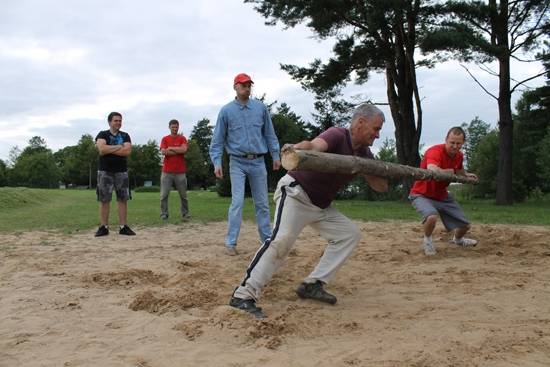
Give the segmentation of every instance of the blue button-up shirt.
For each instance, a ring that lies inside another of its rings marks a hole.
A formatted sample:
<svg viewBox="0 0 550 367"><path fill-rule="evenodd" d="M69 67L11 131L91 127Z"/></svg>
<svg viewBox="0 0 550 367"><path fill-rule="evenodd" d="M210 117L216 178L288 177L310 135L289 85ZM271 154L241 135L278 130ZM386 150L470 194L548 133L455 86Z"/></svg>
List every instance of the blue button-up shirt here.
<svg viewBox="0 0 550 367"><path fill-rule="evenodd" d="M279 149L279 145L267 107L261 102L255 99L249 99L245 105L240 104L236 99L226 105L220 110L210 146L209 152L211 160L215 167L220 167L224 146L229 155L234 155L243 156L247 154L263 154L269 152L274 160L280 160Z"/></svg>

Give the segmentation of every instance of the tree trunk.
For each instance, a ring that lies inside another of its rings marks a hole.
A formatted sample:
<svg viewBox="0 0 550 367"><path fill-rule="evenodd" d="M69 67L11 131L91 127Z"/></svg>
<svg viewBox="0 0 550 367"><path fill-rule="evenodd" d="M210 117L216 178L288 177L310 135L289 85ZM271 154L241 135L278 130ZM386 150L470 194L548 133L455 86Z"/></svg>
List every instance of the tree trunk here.
<svg viewBox="0 0 550 367"><path fill-rule="evenodd" d="M510 70L509 59L500 61L500 79L498 105L499 109L499 155L497 176L496 189L496 205L511 205L513 202L513 192L512 188L513 176L513 121L510 103L511 98L510 87Z"/></svg>
<svg viewBox="0 0 550 367"><path fill-rule="evenodd" d="M492 27L494 31L493 42L496 42L500 52L498 56L499 64L499 95L498 99L499 115L499 155L496 188L496 205L511 205L513 201L512 183L513 179L512 167L513 163L512 159L513 155L513 122L511 108L510 69L510 55L508 21L509 12L508 5L508 1L501 1L498 5L492 0L490 5L494 10L492 21Z"/></svg>
<svg viewBox="0 0 550 367"><path fill-rule="evenodd" d="M402 78L398 73L392 73L391 67L386 69L387 89L387 94L391 112L395 127L396 150L398 162L405 165L416 167L420 165L419 144L419 140L420 130L417 130L415 119L413 103L413 90L402 80L396 80L395 77ZM413 182L408 178L404 178L402 182L404 187L404 191L407 196Z"/></svg>
<svg viewBox="0 0 550 367"><path fill-rule="evenodd" d="M396 150L398 162L402 164L414 167L418 167L420 163L419 145L422 123L422 113L416 78L416 74L414 58L415 42L416 38L414 24L417 9L407 9L405 18L401 13L402 20L394 25L394 31L395 37L394 42L389 42L394 48L394 60L387 60L386 65L387 95L395 128ZM405 195L407 195L413 183L410 177L403 177L402 182ZM417 115L415 119L415 106ZM403 28L406 23L407 29Z"/></svg>
<svg viewBox="0 0 550 367"><path fill-rule="evenodd" d="M477 180L469 177L450 174L438 171L424 169L393 163L353 156L343 155L313 151L288 149L282 150L282 164L285 169L290 171L295 170L322 172L328 173L349 174L367 174L386 178L399 179L407 178L411 180L430 180L476 184Z"/></svg>

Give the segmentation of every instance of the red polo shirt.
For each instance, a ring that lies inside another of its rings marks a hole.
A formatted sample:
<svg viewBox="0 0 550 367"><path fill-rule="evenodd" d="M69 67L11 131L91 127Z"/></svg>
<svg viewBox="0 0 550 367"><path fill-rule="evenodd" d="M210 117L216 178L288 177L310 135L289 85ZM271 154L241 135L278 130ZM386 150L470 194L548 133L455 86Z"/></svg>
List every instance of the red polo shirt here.
<svg viewBox="0 0 550 367"><path fill-rule="evenodd" d="M433 164L442 169L448 169L452 168L456 171L463 168L463 153L459 151L455 155L454 157L449 156L445 149L445 144L440 144L431 147L426 151L420 165L420 168L427 169L428 164ZM437 200L444 200L448 194L447 188L450 182L429 180L427 181L420 180L415 182L410 192L411 195L422 195L429 198Z"/></svg>
<svg viewBox="0 0 550 367"><path fill-rule="evenodd" d="M186 173L186 164L184 154L178 154L176 155L164 156L162 172L169 173ZM167 149L170 147L179 147L183 144L187 144L187 139L183 135L171 136L173 135L168 135L162 138L160 146L161 149Z"/></svg>

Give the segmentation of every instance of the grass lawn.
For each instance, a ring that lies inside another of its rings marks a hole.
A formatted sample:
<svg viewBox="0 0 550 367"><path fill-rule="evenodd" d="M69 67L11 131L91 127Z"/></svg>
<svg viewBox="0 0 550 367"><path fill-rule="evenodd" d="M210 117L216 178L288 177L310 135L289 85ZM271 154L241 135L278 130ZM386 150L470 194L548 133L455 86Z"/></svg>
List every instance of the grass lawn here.
<svg viewBox="0 0 550 367"><path fill-rule="evenodd" d="M14 232L28 230L59 230L69 233L82 230L88 230L98 225L98 206L94 190L52 190L2 187L0 191L0 232ZM473 223L504 223L526 225L550 225L550 199L546 199L533 202L526 202L508 206L496 206L493 200L460 200L467 215ZM368 221L402 220L409 221L419 221L419 216L407 201L372 202L359 200L343 200L333 203L341 212L353 219ZM219 198L216 193L204 191L190 191L188 196L192 221L206 222L215 221L225 221L230 198ZM159 193L147 193L133 193L133 200L129 201L128 220L131 226L156 226L164 224L159 217ZM179 197L174 190L169 199L171 217L168 222L179 223ZM244 218L251 220L255 217L252 200L247 198L243 214ZM118 223L116 203L113 199L110 222L112 226Z"/></svg>

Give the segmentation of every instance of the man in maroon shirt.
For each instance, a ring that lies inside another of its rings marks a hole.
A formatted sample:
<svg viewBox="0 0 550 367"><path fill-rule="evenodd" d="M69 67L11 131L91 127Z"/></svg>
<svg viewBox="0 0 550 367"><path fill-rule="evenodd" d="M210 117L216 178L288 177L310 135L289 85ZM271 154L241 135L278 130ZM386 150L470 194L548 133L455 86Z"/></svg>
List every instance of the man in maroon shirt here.
<svg viewBox="0 0 550 367"><path fill-rule="evenodd" d="M423 228L424 232L423 249L427 256L436 255L436 250L431 237L439 216L448 232L454 230L453 243L463 247L476 246L478 241L463 237L470 228L470 224L459 205L447 190L449 182L439 181L416 181L411 189L409 197L412 204L423 217ZM460 150L465 141L465 131L459 127L453 127L448 132L444 143L430 147L425 153L421 163L420 168L450 173L478 179L475 174L466 172L463 167L463 155Z"/></svg>
<svg viewBox="0 0 550 367"><path fill-rule="evenodd" d="M174 119L169 122L170 135L164 136L161 141L160 149L164 157L161 178L161 191L160 195L161 209L161 218L167 220L169 215L168 208L168 197L173 186L175 186L179 194L181 203L181 212L182 218L189 217L189 212L187 194L186 164L184 156L188 147L186 138L178 133L179 129L179 122Z"/></svg>
<svg viewBox="0 0 550 367"><path fill-rule="evenodd" d="M265 317L261 309L255 305L263 288L282 264L293 246L297 237L305 226L309 225L315 229L327 240L328 244L317 266L303 281L295 291L300 298L308 298L331 304L336 304L337 298L324 290L323 286L331 280L350 255L360 240L361 232L353 222L330 205L339 190L352 180L355 175L349 174L336 174L305 171L293 171L284 176L278 183L274 196L276 202L275 225L271 239L265 242L256 253L246 272L245 278L235 291L230 301L231 306L248 312L259 318ZM303 141L293 146L295 149L316 151L373 158L369 148L378 137L384 121L384 114L373 104L362 104L355 109L349 129L338 127L330 128L311 141ZM387 179L365 175L366 180L373 189L380 192L387 190ZM289 147L285 146L283 151Z"/></svg>

